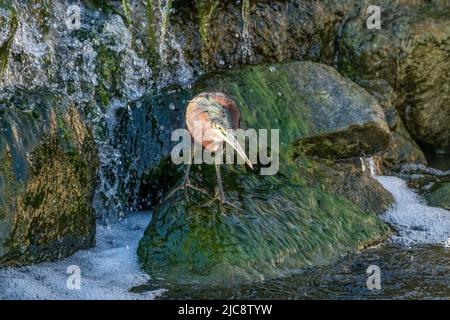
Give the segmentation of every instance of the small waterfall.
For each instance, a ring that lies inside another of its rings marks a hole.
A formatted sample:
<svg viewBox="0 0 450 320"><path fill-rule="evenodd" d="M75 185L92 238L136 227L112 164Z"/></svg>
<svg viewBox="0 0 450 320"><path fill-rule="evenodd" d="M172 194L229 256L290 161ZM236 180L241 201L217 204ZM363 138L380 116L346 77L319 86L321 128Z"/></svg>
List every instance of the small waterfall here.
<svg viewBox="0 0 450 320"><path fill-rule="evenodd" d="M193 69L186 60L183 50L183 47L174 30L170 22L170 16L173 10L172 5L172 0L158 0L155 7L158 15L154 20L159 22L158 30L157 30L159 42L157 43L160 60L160 73L158 79L157 89L159 90L170 84L189 85L194 79Z"/></svg>
<svg viewBox="0 0 450 320"><path fill-rule="evenodd" d="M243 23L242 36L243 40L242 45L242 55L243 61L244 63L249 62L252 56L252 49L251 38L249 22L250 22L250 1L248 0L243 0L242 7L242 15Z"/></svg>
<svg viewBox="0 0 450 320"><path fill-rule="evenodd" d="M112 222L123 216L125 199L123 184L128 174L124 166L120 147L115 140L116 114L119 109L126 109L128 103L138 100L153 89L152 72L147 62L132 46L133 34L120 15L104 15L98 10L90 10L81 3L81 31L68 30L65 20L68 1L54 1L51 5L33 4L33 10L30 9L31 4L20 1L13 1L17 14L18 27L14 35L7 66L0 80L0 96L4 96L18 87L30 89L50 89L66 103L77 106L81 114L85 114L88 121L92 124L94 137L97 145L100 162L98 173L99 181L93 205L99 218L105 223ZM104 59L111 59L113 65L122 71L114 75L114 81L106 81L99 70L102 66L102 54ZM102 84L110 97L108 103L99 103L97 97L97 87ZM7 12L0 14L7 17Z"/></svg>
<svg viewBox="0 0 450 320"><path fill-rule="evenodd" d="M439 208L427 206L417 193L410 189L404 180L393 176L377 176L374 158L368 158L367 164L373 177L381 183L385 189L389 191L393 196L396 202L395 206L383 215L383 219L394 227L397 232L391 239L394 243L407 246L425 244L435 244L450 247L450 211Z"/></svg>

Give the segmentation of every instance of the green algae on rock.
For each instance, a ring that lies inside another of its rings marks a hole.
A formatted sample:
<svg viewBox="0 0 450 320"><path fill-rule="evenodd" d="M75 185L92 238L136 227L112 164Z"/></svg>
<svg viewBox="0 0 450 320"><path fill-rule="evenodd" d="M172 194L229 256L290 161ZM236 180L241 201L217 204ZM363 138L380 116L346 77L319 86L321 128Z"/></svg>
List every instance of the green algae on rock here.
<svg viewBox="0 0 450 320"><path fill-rule="evenodd" d="M92 207L93 194L96 183L97 155L92 134L73 106L62 106L63 102L51 92L15 92L11 98L2 100L0 107L0 157L2 165L0 171L0 265L19 265L60 258L72 254L75 250L92 246L95 242L95 218Z"/></svg>
<svg viewBox="0 0 450 320"><path fill-rule="evenodd" d="M0 8L5 9L0 12L0 29L2 32L2 36L0 39L0 79L6 67L9 55L9 51L11 47L14 36L18 26L18 23L15 11L11 5L8 1L4 3L0 0Z"/></svg>
<svg viewBox="0 0 450 320"><path fill-rule="evenodd" d="M342 77L331 67L313 62L292 62L279 64L251 66L232 71L208 75L194 86L196 91L221 91L234 98L241 110L241 123L248 128L259 129L280 129L280 141L281 145L294 144L294 154L305 154L328 158L340 158L366 156L382 151L387 145L389 138L389 129L384 119L384 114L376 99L354 83Z"/></svg>
<svg viewBox="0 0 450 320"><path fill-rule="evenodd" d="M258 176L235 167L228 166L224 168L223 177L227 200L242 210L225 205L225 214L221 213L217 202L209 202L209 198L191 191L191 202L187 202L182 191L175 193L155 209L152 221L139 245L138 254L142 267L155 279L162 278L172 283L185 284L229 286L282 276L299 269L331 263L344 254L376 244L386 239L390 232L388 227L375 216L364 212L346 199L290 180L281 176ZM214 181L214 170L209 166L201 166L201 170L194 165L192 182L204 186L205 181Z"/></svg>
<svg viewBox="0 0 450 320"><path fill-rule="evenodd" d="M427 202L430 206L440 207L445 209L450 210L450 182L440 182L435 184L430 191L426 192L425 197L425 198Z"/></svg>

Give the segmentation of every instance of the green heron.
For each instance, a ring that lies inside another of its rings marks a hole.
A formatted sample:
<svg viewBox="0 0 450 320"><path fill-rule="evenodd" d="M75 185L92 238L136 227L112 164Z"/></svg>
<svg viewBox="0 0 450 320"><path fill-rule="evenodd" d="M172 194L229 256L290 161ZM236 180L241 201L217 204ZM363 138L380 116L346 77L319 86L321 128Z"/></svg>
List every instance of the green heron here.
<svg viewBox="0 0 450 320"><path fill-rule="evenodd" d="M214 92L208 93L201 93L191 100L187 107L185 115L185 120L187 128L191 135L193 142L201 146L205 150L218 157L218 150L223 147L223 142L232 147L245 161L252 170L253 168L252 164L243 149L230 130L234 130L239 128L239 123L240 113L238 107L232 99L223 93ZM220 165L216 163L215 168L217 180L218 193L212 200L219 198L220 202L221 210L223 210L223 203L231 204L226 201L221 178ZM191 164L189 162L185 171L183 187L187 198L188 198L187 188L189 187L206 194L205 190L195 187L190 183L189 176ZM200 123L201 130L196 129ZM194 157L193 152L190 156Z"/></svg>

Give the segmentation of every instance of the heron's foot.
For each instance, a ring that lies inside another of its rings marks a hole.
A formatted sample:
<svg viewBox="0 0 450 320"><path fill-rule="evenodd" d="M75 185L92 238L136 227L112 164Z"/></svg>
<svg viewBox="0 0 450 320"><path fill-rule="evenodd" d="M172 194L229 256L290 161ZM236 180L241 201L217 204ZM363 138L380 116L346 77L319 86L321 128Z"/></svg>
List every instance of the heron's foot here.
<svg viewBox="0 0 450 320"><path fill-rule="evenodd" d="M204 194L205 195L209 196L209 194L206 190L195 186L191 183L189 179L186 179L184 182L177 187L175 188L171 191L169 193L165 198L164 200L166 200L170 198L176 191L180 190L184 190L185 197L188 202L190 201L188 190L190 188Z"/></svg>
<svg viewBox="0 0 450 320"><path fill-rule="evenodd" d="M243 210L232 203L226 200L225 196L223 194L217 193L216 193L214 197L206 202L206 203L201 206L204 207L208 206L214 202L218 200L219 202L220 209L223 215L224 211L224 205L227 205L239 211L243 211Z"/></svg>

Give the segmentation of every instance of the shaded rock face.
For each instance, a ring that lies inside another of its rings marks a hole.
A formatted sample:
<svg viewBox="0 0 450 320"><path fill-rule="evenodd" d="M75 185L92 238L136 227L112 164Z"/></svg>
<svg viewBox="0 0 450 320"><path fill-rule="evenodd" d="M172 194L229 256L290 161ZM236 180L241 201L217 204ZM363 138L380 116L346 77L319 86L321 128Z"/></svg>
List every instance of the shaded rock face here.
<svg viewBox="0 0 450 320"><path fill-rule="evenodd" d="M414 141L430 144L436 149L448 150L450 138L450 88L448 78L450 71L450 26L448 1L404 1L398 4L384 0L381 4L382 10L382 28L378 30L367 30L365 23L366 16L364 13L367 5L362 5L360 14L347 20L342 29L342 35L339 42L339 50L338 69L345 75L350 77L375 95L382 96L386 92L392 92L391 99L383 100L394 106ZM397 144L403 140L405 149L397 155L400 159L405 158L400 154L408 152L412 146L407 135L402 134L403 129L396 131L403 138L393 137ZM420 152L415 150L416 155Z"/></svg>
<svg viewBox="0 0 450 320"><path fill-rule="evenodd" d="M444 182L438 183L432 187L432 189L426 193L425 198L430 206L440 207L445 209L450 210L450 182L446 181L448 182Z"/></svg>
<svg viewBox="0 0 450 320"><path fill-rule="evenodd" d="M336 162L317 158L312 159L304 157L300 157L295 160L298 171L294 174L288 174L287 176L298 175L297 179L304 179L309 186L320 188L329 193L343 197L349 200L365 212L377 214L381 214L388 210L394 202L392 195L383 188L380 183L371 176L370 169L363 158L350 158L341 160Z"/></svg>
<svg viewBox="0 0 450 320"><path fill-rule="evenodd" d="M260 1L246 0L240 1L198 0L146 1L132 1L128 1L130 23L138 30L136 34L155 60L155 65L159 64L162 73L175 69L181 54L195 75L200 69L212 71L242 64L255 64L267 61L277 62L295 59L319 61L331 63L333 59L335 34L335 29L341 18L335 11L346 12L353 10L353 6L340 4L336 5L340 1L274 1L270 0ZM173 46L174 41L180 43L180 49ZM150 29L140 27L143 23L149 25ZM171 53L167 59L163 57L169 52ZM162 13L159 15L151 14L151 12ZM179 71L184 67L180 66Z"/></svg>
<svg viewBox="0 0 450 320"><path fill-rule="evenodd" d="M0 207L0 265L18 265L59 258L72 254L75 250L92 246L95 242L95 218L92 206L93 194L96 182L97 154L91 131L82 121L81 116L73 106L64 106L55 94L48 92L16 92L8 98L3 98L0 104Z"/></svg>
<svg viewBox="0 0 450 320"><path fill-rule="evenodd" d="M325 264L335 260L342 254L372 245L385 239L389 233L389 228L376 217L366 213L344 198L307 186L299 181L278 176L258 176L238 168L223 166L224 187L227 200L242 210L225 205L225 214L221 213L217 202L208 202L209 198L194 192L190 193L191 202L186 202L182 191L177 192L156 208L152 221L139 245L138 254L143 268L153 277L179 284L230 286L281 276L298 269ZM214 169L210 166L202 166L200 171L195 168L191 179L197 185L205 186L205 182L214 182Z"/></svg>
<svg viewBox="0 0 450 320"><path fill-rule="evenodd" d="M404 126L402 120L399 120L397 124L391 133L388 146L383 154L382 160L383 164L383 171L396 170L404 163L412 163L427 164L427 160L424 154L418 145L411 137L409 133Z"/></svg>
<svg viewBox="0 0 450 320"><path fill-rule="evenodd" d="M294 154L303 154L335 159L356 156L372 155L383 150L387 145L389 137L389 129L384 119L383 110L375 99L363 89L341 76L330 66L309 62L292 62L281 64L253 66L215 76L211 75L195 84L199 91L221 91L234 98L241 110L243 126L257 129L280 129L280 139L282 144L294 143Z"/></svg>
<svg viewBox="0 0 450 320"><path fill-rule="evenodd" d="M176 143L171 141L171 135L174 130L184 126L184 111L190 96L189 91L178 88L165 90L161 95L149 96L132 103L129 109L118 110L116 127L114 132L115 140L115 147L122 153L123 171L119 175L127 177L122 182L122 199L128 207L140 210L150 210L175 181L169 167L170 161L167 157Z"/></svg>

